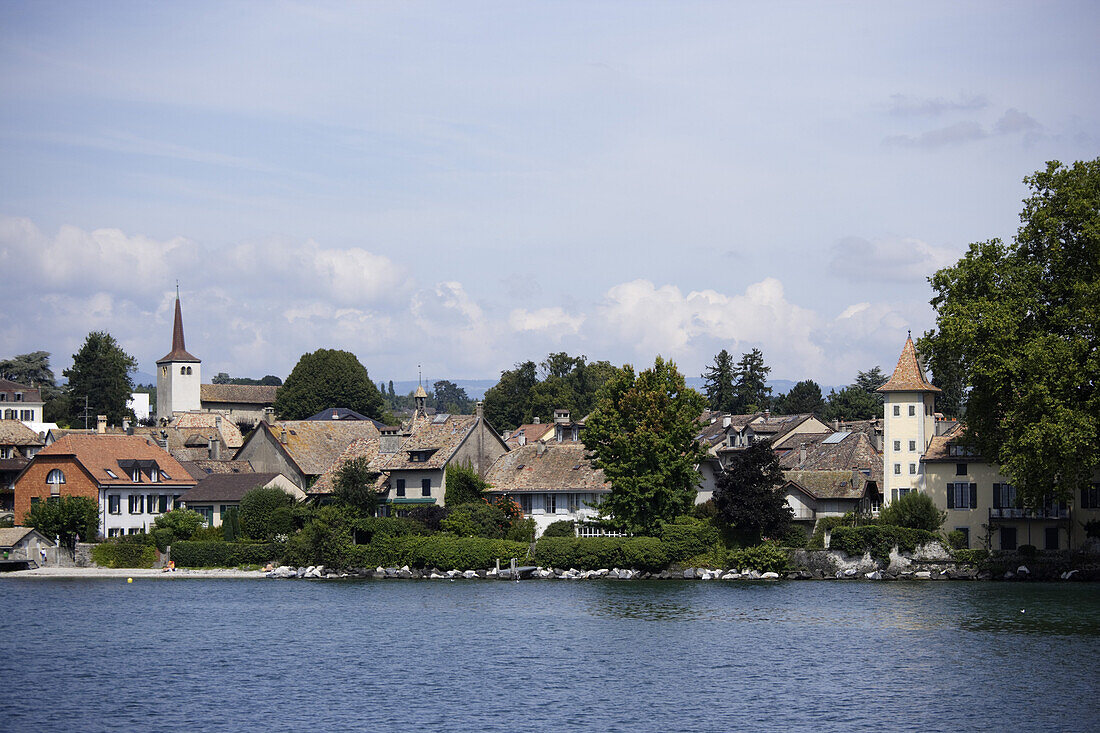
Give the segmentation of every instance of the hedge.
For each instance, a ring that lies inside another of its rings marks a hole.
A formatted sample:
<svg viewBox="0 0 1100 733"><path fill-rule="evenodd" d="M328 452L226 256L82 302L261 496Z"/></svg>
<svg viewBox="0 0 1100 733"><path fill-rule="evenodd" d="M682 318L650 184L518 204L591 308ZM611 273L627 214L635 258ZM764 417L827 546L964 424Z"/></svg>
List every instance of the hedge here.
<svg viewBox="0 0 1100 733"><path fill-rule="evenodd" d="M830 549L840 550L851 556L861 556L865 551L870 551L872 557L888 562L891 549L897 547L900 552L912 552L918 547L941 539L937 534L924 530L907 528L890 525L866 525L857 527L836 527L832 532Z"/></svg>
<svg viewBox="0 0 1100 733"><path fill-rule="evenodd" d="M149 544L105 542L97 545L92 549L92 558L94 563L102 567L113 568L152 568L156 560L156 552L154 547Z"/></svg>
<svg viewBox="0 0 1100 733"><path fill-rule="evenodd" d="M699 522L690 524L666 524L661 528L660 537L670 562L679 562L695 556L709 552L721 541L717 528L708 522Z"/></svg>
<svg viewBox="0 0 1100 733"><path fill-rule="evenodd" d="M763 543L753 547L732 550L728 554L728 561L730 566L740 569L747 569L762 572L772 572L781 573L787 570L789 566L789 555L788 551L773 543Z"/></svg>
<svg viewBox="0 0 1100 733"><path fill-rule="evenodd" d="M235 543L208 541L178 541L171 546L171 560L179 567L234 567L250 564L262 564L280 558L283 552L282 546L274 543Z"/></svg>
<svg viewBox="0 0 1100 733"><path fill-rule="evenodd" d="M648 571L659 571L669 564L669 552L661 540L651 537L618 538L614 537L578 538L562 537L544 537L537 542L535 550L535 561L539 566L586 570L617 567Z"/></svg>
<svg viewBox="0 0 1100 733"><path fill-rule="evenodd" d="M407 565L411 567L466 570L492 568L498 559L506 566L514 556L522 565L527 562L528 547L526 543L495 539L477 538L462 538L444 535L420 536L412 535L392 536L377 536L371 544L353 546L348 549L349 565L357 567L396 566Z"/></svg>

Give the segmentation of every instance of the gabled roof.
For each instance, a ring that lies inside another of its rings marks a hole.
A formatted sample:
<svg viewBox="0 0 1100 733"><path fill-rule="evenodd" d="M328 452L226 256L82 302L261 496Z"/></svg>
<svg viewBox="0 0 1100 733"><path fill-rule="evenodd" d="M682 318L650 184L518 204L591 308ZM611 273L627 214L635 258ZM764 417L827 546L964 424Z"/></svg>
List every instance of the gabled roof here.
<svg viewBox="0 0 1100 733"><path fill-rule="evenodd" d="M930 383L926 378L917 358L914 344L910 335L906 341L897 365L890 379L876 391L884 393L891 392L931 392L938 393L942 391Z"/></svg>
<svg viewBox="0 0 1100 733"><path fill-rule="evenodd" d="M176 429L183 433L191 434L198 431L205 435L211 435L219 433L224 444L231 449L237 449L243 445L243 436L234 421L228 417L217 413L201 412L175 413L168 427Z"/></svg>
<svg viewBox="0 0 1100 733"><path fill-rule="evenodd" d="M437 470L443 468L478 423L478 417L471 415L460 415L438 414L434 417L419 417L414 420L409 429L409 433L395 454L381 454L378 460L379 469L387 471L411 469L424 470ZM429 454L424 461L413 461L413 454Z"/></svg>
<svg viewBox="0 0 1100 733"><path fill-rule="evenodd" d="M279 387L267 385L206 384L200 384L200 401L206 403L247 404L270 406L274 404Z"/></svg>
<svg viewBox="0 0 1100 733"><path fill-rule="evenodd" d="M101 484L129 483L125 473L120 471L120 461L153 461L169 478L163 479L160 483L172 485L192 485L196 482L178 461L159 447L150 443L144 437L136 435L66 435L37 453L37 457L72 456L94 480ZM112 478L106 471L111 470L119 478Z"/></svg>
<svg viewBox="0 0 1100 733"><path fill-rule="evenodd" d="M49 546L54 546L54 542L44 535L38 532L33 527L13 527L9 528L0 528L0 547L5 547L9 548L14 547L28 535L32 533L38 534L45 544Z"/></svg>
<svg viewBox="0 0 1100 733"><path fill-rule="evenodd" d="M791 442L791 449L780 456L780 465L786 473L812 471L834 471L851 473L854 468L862 473L867 479L881 486L883 466L882 457L866 434L852 431L836 442L825 442L842 433L798 435ZM801 458L803 444L806 450L806 459Z"/></svg>
<svg viewBox="0 0 1100 733"><path fill-rule="evenodd" d="M186 502L209 501L240 501L244 494L255 488L265 486L282 474L275 472L270 473L213 473L200 480L196 486L181 496L180 501Z"/></svg>
<svg viewBox="0 0 1100 733"><path fill-rule="evenodd" d="M11 446L43 446L44 442L37 433L18 420L0 420L0 445Z"/></svg>
<svg viewBox="0 0 1100 733"><path fill-rule="evenodd" d="M921 459L922 463L938 462L955 463L986 462L984 458L968 443L961 423L959 423L946 434L932 437L928 447ZM958 447L962 445L962 451Z"/></svg>
<svg viewBox="0 0 1100 733"><path fill-rule="evenodd" d="M380 438L360 438L353 441L337 459L332 462L329 466L308 489L309 495L329 494L333 492L335 475L341 466L348 460L355 458L364 457L374 466L379 456L380 444ZM381 471L375 489L381 492L387 488L388 474Z"/></svg>
<svg viewBox="0 0 1100 733"><path fill-rule="evenodd" d="M261 422L260 429L268 432L283 448L304 475L310 476L323 474L352 442L359 438L378 439L381 434L372 421L320 421L298 420L294 421L279 421L271 425ZM286 434L286 444L281 442L284 430Z"/></svg>
<svg viewBox="0 0 1100 733"><path fill-rule="evenodd" d="M250 474L255 472L250 462L246 460L221 460L199 459L191 461L181 461L181 463L191 476L198 480L202 479L211 474L220 473L240 474L245 473Z"/></svg>
<svg viewBox="0 0 1100 733"><path fill-rule="evenodd" d="M0 392L8 393L23 392L23 402L28 402L33 403L42 402L40 390L36 387L21 384L4 378L0 378ZM10 402L14 400L5 400Z"/></svg>
<svg viewBox="0 0 1100 733"><path fill-rule="evenodd" d="M185 347L180 298L176 295L172 347L170 352L155 363L159 364L169 362L201 362L198 358L187 352Z"/></svg>
<svg viewBox="0 0 1100 733"><path fill-rule="evenodd" d="M784 475L788 482L795 485L805 493L816 499L844 499L857 500L864 497L871 482L861 474L850 471L834 471L821 470L817 471L785 471Z"/></svg>
<svg viewBox="0 0 1100 733"><path fill-rule="evenodd" d="M364 415L348 408L340 407L334 407L332 408L327 408L316 414L305 419L307 420L326 421L340 421L347 420L368 421L374 423L375 427L380 430L390 427L379 421Z"/></svg>
<svg viewBox="0 0 1100 733"><path fill-rule="evenodd" d="M584 444L575 442L558 443L554 442L546 445L540 453L538 444L524 445L500 456L490 468L485 477L493 491L506 492L561 491L592 492L609 490L610 486L606 481L601 470L595 469L587 459Z"/></svg>
<svg viewBox="0 0 1100 733"><path fill-rule="evenodd" d="M523 424L510 433L505 442L511 449L520 446L520 437L522 436L526 443L534 443L554 432L556 426L552 423L533 423L531 424Z"/></svg>

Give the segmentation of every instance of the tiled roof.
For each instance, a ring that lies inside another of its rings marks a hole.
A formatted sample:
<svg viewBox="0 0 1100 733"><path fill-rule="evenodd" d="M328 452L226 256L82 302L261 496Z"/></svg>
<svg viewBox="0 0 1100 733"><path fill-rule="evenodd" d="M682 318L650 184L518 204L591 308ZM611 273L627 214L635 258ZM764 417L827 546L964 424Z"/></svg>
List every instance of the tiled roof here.
<svg viewBox="0 0 1100 733"><path fill-rule="evenodd" d="M348 460L364 456L372 465L373 469L378 462L380 445L380 438L360 438L353 441L345 450L314 482L308 489L309 495L332 494L336 471ZM375 488L381 492L387 487L388 475L381 472Z"/></svg>
<svg viewBox="0 0 1100 733"><path fill-rule="evenodd" d="M784 475L787 480L796 484L816 499L860 499L866 494L868 479L857 472L854 476L852 471L840 471L814 470L812 471L784 471Z"/></svg>
<svg viewBox="0 0 1100 733"><path fill-rule="evenodd" d="M299 420L295 421L279 421L271 425L261 423L262 429L268 429L277 441L281 440L282 432L286 430L286 444L282 446L292 458L302 472L307 475L319 475L325 472L353 441L360 438L377 439L381 435L372 421L321 421Z"/></svg>
<svg viewBox="0 0 1100 733"><path fill-rule="evenodd" d="M529 444L504 454L495 461L484 478L492 487L492 491L513 492L554 491L567 491L588 492L609 490L610 486L604 479L602 471L594 468L586 458L584 445L578 442L558 443L548 443L540 456L537 444Z"/></svg>
<svg viewBox="0 0 1100 733"><path fill-rule="evenodd" d="M226 403L251 404L269 406L274 404L279 386L258 385L211 384L200 384L200 401L206 403Z"/></svg>
<svg viewBox="0 0 1100 733"><path fill-rule="evenodd" d="M960 445L968 446L966 442L962 440L963 434L961 427L957 427L946 435L936 436L930 439L929 446L920 460L925 463L934 462L958 463L985 462L984 458L977 454L977 450L972 450L973 455L966 455L964 450L962 455L951 455L952 446Z"/></svg>
<svg viewBox="0 0 1100 733"><path fill-rule="evenodd" d="M511 449L520 445L519 441L520 435L524 436L526 443L532 443L536 442L555 430L555 426L551 423L534 423L521 425L509 434L509 436L505 442Z"/></svg>
<svg viewBox="0 0 1100 733"><path fill-rule="evenodd" d="M914 344L910 335L906 341L897 365L890 379L876 391L881 392L941 392L941 390L930 383L926 378L917 358Z"/></svg>
<svg viewBox="0 0 1100 733"><path fill-rule="evenodd" d="M229 449L237 449L243 445L243 436L234 421L228 417L217 413L199 412L175 413L169 427L190 434L197 430L204 431L219 429L222 440ZM212 434L205 431L204 435Z"/></svg>
<svg viewBox="0 0 1100 733"><path fill-rule="evenodd" d="M379 468L386 471L401 470L437 470L443 468L461 444L478 423L478 417L470 415L446 415L440 414L433 417L419 417L414 420L409 430L409 434L395 454L381 454L378 460ZM424 461L412 461L412 453L429 453Z"/></svg>
<svg viewBox="0 0 1100 733"><path fill-rule="evenodd" d="M837 443L827 443L823 442L827 435L817 434L795 436L798 440L791 440L791 449L780 456L780 465L786 472L795 471L799 472L832 471L851 473L853 468L861 472L867 479L875 482L878 486L882 486L883 459L865 433L854 432L849 434ZM806 461L801 461L801 443L806 445Z"/></svg>
<svg viewBox="0 0 1100 733"><path fill-rule="evenodd" d="M316 414L305 419L308 420L372 420L372 419L349 408L341 407L327 408ZM382 427L385 425L374 420L376 427Z"/></svg>
<svg viewBox="0 0 1100 733"><path fill-rule="evenodd" d="M43 446L44 442L37 433L26 426L18 420L0 420L0 445L13 446Z"/></svg>
<svg viewBox="0 0 1100 733"><path fill-rule="evenodd" d="M255 488L264 486L280 475L276 473L215 473L202 478L195 487L181 496L179 500L185 502L208 501L239 501L249 491Z"/></svg>
<svg viewBox="0 0 1100 733"><path fill-rule="evenodd" d="M181 461L181 463L191 476L199 480L211 474L218 473L229 473L233 474L246 473L255 473L250 461L244 460L212 460L204 458L190 461Z"/></svg>
<svg viewBox="0 0 1100 733"><path fill-rule="evenodd" d="M42 402L41 394L39 389L28 385L24 385L4 378L0 378L0 392L8 393L23 392L23 402L28 402L35 403ZM14 402L10 397L6 402Z"/></svg>
<svg viewBox="0 0 1100 733"><path fill-rule="evenodd" d="M161 483L176 485L196 483L191 476L178 461L159 447L148 442L145 437L137 435L66 435L51 445L38 452L37 456L72 455L96 481L105 484L128 483L128 476L120 468L119 461L135 460L144 461L155 461L160 470L170 476ZM118 478L113 480L106 472L109 468Z"/></svg>
<svg viewBox="0 0 1100 733"><path fill-rule="evenodd" d="M26 537L30 533L36 531L31 527L13 527L9 528L0 528L0 547L13 547ZM53 546L53 542L46 537L45 539L49 546Z"/></svg>

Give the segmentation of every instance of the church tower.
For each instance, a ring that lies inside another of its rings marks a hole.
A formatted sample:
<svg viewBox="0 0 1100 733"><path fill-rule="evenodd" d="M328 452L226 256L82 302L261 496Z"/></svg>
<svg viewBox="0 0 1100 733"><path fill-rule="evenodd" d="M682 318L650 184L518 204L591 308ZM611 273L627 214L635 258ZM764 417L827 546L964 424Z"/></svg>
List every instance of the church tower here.
<svg viewBox="0 0 1100 733"><path fill-rule="evenodd" d="M935 394L942 391L927 380L917 358L911 332L905 343L896 368L888 381L876 391L884 394L883 499L886 505L910 491L926 491L924 465L921 460L935 432L934 404Z"/></svg>
<svg viewBox="0 0 1100 733"><path fill-rule="evenodd" d="M172 350L157 362L157 416L159 420L171 420L173 412L198 411L201 407L200 391L201 379L200 360L186 351L183 330L181 306L177 287L172 344Z"/></svg>

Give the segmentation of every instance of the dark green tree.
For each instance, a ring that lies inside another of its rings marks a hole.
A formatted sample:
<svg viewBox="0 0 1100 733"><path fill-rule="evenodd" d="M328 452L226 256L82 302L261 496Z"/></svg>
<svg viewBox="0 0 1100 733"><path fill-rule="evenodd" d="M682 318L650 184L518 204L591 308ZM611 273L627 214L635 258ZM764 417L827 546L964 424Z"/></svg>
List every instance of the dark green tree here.
<svg viewBox="0 0 1100 733"><path fill-rule="evenodd" d="M277 415L284 420L304 419L327 408L345 407L375 419L382 418L383 400L366 369L352 353L340 350L320 349L302 356L282 387L277 392L274 408Z"/></svg>
<svg viewBox="0 0 1100 733"><path fill-rule="evenodd" d="M1021 214L1021 225L1011 245L994 240L972 244L964 257L931 277L937 332L926 339L937 362L957 365L967 388L966 415L968 437L985 457L999 464L999 471L1011 480L1025 506L1036 507L1050 497L1069 499L1088 486L1100 463L1100 318L1100 158L1067 167L1056 161L1024 180L1031 192Z"/></svg>
<svg viewBox="0 0 1100 733"><path fill-rule="evenodd" d="M738 408L738 401L734 383L735 377L735 369L731 355L724 348L715 356L713 365L707 366L702 377L705 383L704 389L709 409L728 413L734 413Z"/></svg>
<svg viewBox="0 0 1100 733"><path fill-rule="evenodd" d="M119 425L124 418L133 419L133 412L126 405L133 388L131 373L137 370L137 361L123 351L112 336L105 332L91 332L81 348L73 357L73 366L63 372L68 381L68 392L70 400L70 419L73 424L83 425L86 404L93 425L97 415L106 415L109 423Z"/></svg>
<svg viewBox="0 0 1100 733"><path fill-rule="evenodd" d="M511 430L528 421L531 416L530 406L531 402L531 393L537 382L536 365L531 360L516 365L513 370L502 371L499 383L486 391L483 406L485 418L498 430Z"/></svg>
<svg viewBox="0 0 1100 733"><path fill-rule="evenodd" d="M599 508L602 516L612 526L648 534L692 508L699 479L696 467L706 453L694 438L698 418L706 402L700 394L687 387L675 364L658 356L653 367L636 374L630 365L625 366L605 384L582 433L582 438L595 467L602 470L612 488Z"/></svg>
<svg viewBox="0 0 1100 733"><path fill-rule="evenodd" d="M844 388L839 392L831 389L824 411L825 420L863 420L875 417L881 418L883 410L882 404L877 397L856 386L849 386Z"/></svg>
<svg viewBox="0 0 1100 733"><path fill-rule="evenodd" d="M457 414L471 414L472 402L466 393L465 389L448 380L440 380L433 383L433 405L438 412Z"/></svg>
<svg viewBox="0 0 1100 733"><path fill-rule="evenodd" d="M293 497L277 487L257 487L249 491L242 497L239 507L239 516L240 528L244 535L253 539L271 540L278 535L289 534L293 531L293 519L292 508L295 502Z"/></svg>
<svg viewBox="0 0 1100 733"><path fill-rule="evenodd" d="M345 460L336 472L334 478L333 493L336 500L366 516L373 516L379 502L379 493L376 486L380 474L371 468L369 459L365 455Z"/></svg>
<svg viewBox="0 0 1100 733"><path fill-rule="evenodd" d="M787 503L784 495L776 490L784 480L778 455L771 449L771 441L762 440L753 443L747 448L732 455L726 468L717 478L714 498L719 517L748 544L756 544L763 538L780 539L786 534L793 516L793 511Z"/></svg>
<svg viewBox="0 0 1100 733"><path fill-rule="evenodd" d="M883 373L881 367L877 365L866 371L858 371L855 383L852 386L862 390L876 397L879 402L883 402L884 398L882 394L877 392L878 388L887 382L889 377Z"/></svg>
<svg viewBox="0 0 1100 733"><path fill-rule="evenodd" d="M0 377L25 385L37 387L41 392L43 401L47 402L61 396L61 391L56 385L55 376L50 366L50 353L45 351L35 351L30 353L20 355L4 360L0 360Z"/></svg>
<svg viewBox="0 0 1100 733"><path fill-rule="evenodd" d="M65 547L72 557L78 539L87 542L95 541L98 533L99 513L98 503L94 499L72 496L61 496L32 504L31 510L24 517L24 525L32 527L51 540L60 536L61 545Z"/></svg>
<svg viewBox="0 0 1100 733"><path fill-rule="evenodd" d="M788 393L777 400L777 410L785 414L803 414L808 413L823 416L826 405L819 385L812 380L803 380L794 385Z"/></svg>
<svg viewBox="0 0 1100 733"><path fill-rule="evenodd" d="M461 464L452 462L448 464L445 470L445 491L444 504L449 507L484 501L485 496L484 492L491 487L483 480L469 463Z"/></svg>
<svg viewBox="0 0 1100 733"><path fill-rule="evenodd" d="M964 418L966 394L964 368L959 354L947 348L937 349L936 331L930 329L917 341L916 346L919 357L927 364L932 373L931 382L943 391L936 398L936 409L949 417Z"/></svg>
<svg viewBox="0 0 1100 733"><path fill-rule="evenodd" d="M734 413L746 414L766 409L770 406L771 396L771 389L767 384L767 377L771 370L765 363L762 352L755 347L752 351L744 353L734 369L735 380L734 385L736 400Z"/></svg>
<svg viewBox="0 0 1100 733"><path fill-rule="evenodd" d="M927 494L911 491L885 506L880 513L879 520L880 524L920 529L935 532L941 527L946 517L946 512L937 509L932 499Z"/></svg>

